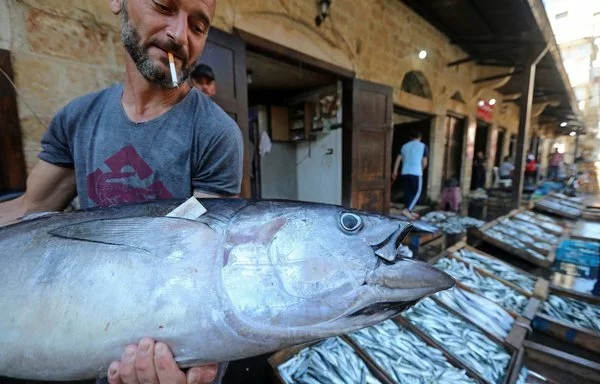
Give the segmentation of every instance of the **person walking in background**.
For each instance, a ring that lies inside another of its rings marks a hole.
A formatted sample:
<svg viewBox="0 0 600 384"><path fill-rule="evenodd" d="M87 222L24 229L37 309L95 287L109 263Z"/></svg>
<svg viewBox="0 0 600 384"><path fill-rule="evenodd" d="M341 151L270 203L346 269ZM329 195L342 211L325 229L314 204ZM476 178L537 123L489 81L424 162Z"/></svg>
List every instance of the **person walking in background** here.
<svg viewBox="0 0 600 384"><path fill-rule="evenodd" d="M529 153L527 156L526 160L525 171L525 179L526 184L535 184L537 176L537 165L535 160L535 156L533 154Z"/></svg>
<svg viewBox="0 0 600 384"><path fill-rule="evenodd" d="M401 178L403 193L403 200L405 207L401 213L411 219L416 219L420 216L413 211L420 197L422 191L423 175L423 170L427 167L428 161L428 149L426 145L421 142L421 134L417 131L413 131L410 136L411 140L402 146L400 152L397 156L392 173L392 184L397 179L400 163L402 163Z"/></svg>
<svg viewBox="0 0 600 384"><path fill-rule="evenodd" d="M555 151L548 157L550 157L549 164L548 179L553 180L557 180L559 172L559 168L561 164L563 161L563 155L559 152L558 148L555 148Z"/></svg>

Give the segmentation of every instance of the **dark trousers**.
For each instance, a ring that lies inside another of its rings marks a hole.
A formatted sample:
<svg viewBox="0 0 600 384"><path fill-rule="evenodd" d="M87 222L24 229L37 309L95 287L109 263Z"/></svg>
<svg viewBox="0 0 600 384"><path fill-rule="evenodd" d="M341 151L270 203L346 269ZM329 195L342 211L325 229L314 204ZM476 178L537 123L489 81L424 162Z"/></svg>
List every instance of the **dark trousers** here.
<svg viewBox="0 0 600 384"><path fill-rule="evenodd" d="M403 202L407 209L412 211L416 205L420 197L422 188L422 176L412 175L401 175L403 194Z"/></svg>

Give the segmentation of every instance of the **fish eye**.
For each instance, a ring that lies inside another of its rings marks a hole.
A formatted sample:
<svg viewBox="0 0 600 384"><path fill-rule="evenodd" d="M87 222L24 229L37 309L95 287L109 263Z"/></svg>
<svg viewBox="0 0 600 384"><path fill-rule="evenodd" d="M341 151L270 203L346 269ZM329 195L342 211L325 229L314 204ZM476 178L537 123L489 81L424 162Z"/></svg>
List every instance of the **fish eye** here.
<svg viewBox="0 0 600 384"><path fill-rule="evenodd" d="M340 219L340 224L343 230L347 232L356 232L361 229L362 225L362 221L361 217L353 213L346 212L341 214Z"/></svg>

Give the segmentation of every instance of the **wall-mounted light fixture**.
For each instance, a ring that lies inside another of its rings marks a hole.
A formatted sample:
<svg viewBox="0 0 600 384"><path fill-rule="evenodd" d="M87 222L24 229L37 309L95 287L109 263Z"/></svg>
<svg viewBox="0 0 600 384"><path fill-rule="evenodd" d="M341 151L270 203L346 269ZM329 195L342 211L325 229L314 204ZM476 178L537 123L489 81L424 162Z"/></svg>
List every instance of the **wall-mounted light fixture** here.
<svg viewBox="0 0 600 384"><path fill-rule="evenodd" d="M492 98L493 99L490 99L488 103L490 106L494 106L496 103L496 99Z"/></svg>
<svg viewBox="0 0 600 384"><path fill-rule="evenodd" d="M316 26L320 26L321 24L326 18L329 14L329 12L331 4L331 0L317 0L318 12L318 13L315 19Z"/></svg>
<svg viewBox="0 0 600 384"><path fill-rule="evenodd" d="M485 102L482 100L481 100L478 102L478 106L481 107L485 106Z"/></svg>
<svg viewBox="0 0 600 384"><path fill-rule="evenodd" d="M426 58L428 54L426 50L421 50L418 55L419 59L424 60Z"/></svg>
<svg viewBox="0 0 600 384"><path fill-rule="evenodd" d="M575 136L576 134L575 130L574 132L573 130L571 133L570 131L570 136Z"/></svg>
<svg viewBox="0 0 600 384"><path fill-rule="evenodd" d="M566 121L562 121L564 122L561 122L560 126L562 127L566 127L567 126L567 122Z"/></svg>

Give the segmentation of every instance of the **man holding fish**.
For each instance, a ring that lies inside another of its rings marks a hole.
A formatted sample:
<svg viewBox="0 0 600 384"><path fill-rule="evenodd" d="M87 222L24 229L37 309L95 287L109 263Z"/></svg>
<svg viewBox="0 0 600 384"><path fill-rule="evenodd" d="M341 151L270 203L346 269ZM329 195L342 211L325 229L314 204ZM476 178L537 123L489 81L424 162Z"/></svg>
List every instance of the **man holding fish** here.
<svg viewBox="0 0 600 384"><path fill-rule="evenodd" d="M40 160L28 177L26 191L23 196L0 205L0 225L5 225L26 214L34 212L63 210L77 194L82 208L114 205L169 198L235 196L239 194L242 174L243 141L241 133L235 122L206 96L191 87L186 80L202 54L216 6L216 0L108 0L112 12L121 17L121 36L127 52L124 82L96 93L77 98L57 113L42 141L42 151L39 155ZM125 347L121 361L112 363L108 370L108 383L210 383L217 375L217 365L192 368L185 373L179 369L166 345L145 337L139 344ZM225 367L221 365L218 376L222 376Z"/></svg>

